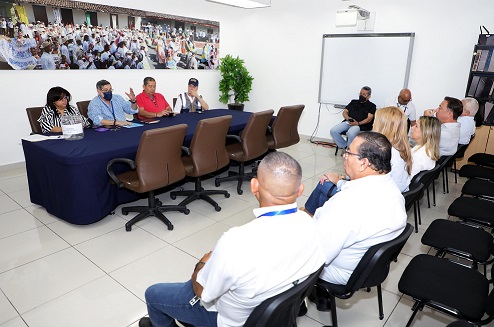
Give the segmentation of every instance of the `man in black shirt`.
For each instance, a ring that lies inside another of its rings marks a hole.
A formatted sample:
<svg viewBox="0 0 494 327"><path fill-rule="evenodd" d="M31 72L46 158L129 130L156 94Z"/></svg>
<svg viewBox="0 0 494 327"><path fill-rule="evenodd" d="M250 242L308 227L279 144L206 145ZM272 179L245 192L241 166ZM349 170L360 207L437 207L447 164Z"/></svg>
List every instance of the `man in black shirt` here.
<svg viewBox="0 0 494 327"><path fill-rule="evenodd" d="M376 105L369 101L371 94L371 88L365 85L360 91L359 98L351 101L345 108L343 112L344 121L334 126L330 131L333 140L336 144L338 148L346 148L360 131L367 131L372 130L373 120L376 109ZM347 136L347 141L340 135L345 131Z"/></svg>

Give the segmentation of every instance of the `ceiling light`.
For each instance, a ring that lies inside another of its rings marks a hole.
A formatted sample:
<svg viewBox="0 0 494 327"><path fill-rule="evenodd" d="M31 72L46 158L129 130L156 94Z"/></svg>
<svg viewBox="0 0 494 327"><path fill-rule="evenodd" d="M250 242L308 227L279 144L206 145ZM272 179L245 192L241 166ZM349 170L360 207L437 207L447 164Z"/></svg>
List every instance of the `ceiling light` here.
<svg viewBox="0 0 494 327"><path fill-rule="evenodd" d="M231 6L243 8L248 9L261 8L270 7L271 5L271 0L206 0L206 1L218 3Z"/></svg>

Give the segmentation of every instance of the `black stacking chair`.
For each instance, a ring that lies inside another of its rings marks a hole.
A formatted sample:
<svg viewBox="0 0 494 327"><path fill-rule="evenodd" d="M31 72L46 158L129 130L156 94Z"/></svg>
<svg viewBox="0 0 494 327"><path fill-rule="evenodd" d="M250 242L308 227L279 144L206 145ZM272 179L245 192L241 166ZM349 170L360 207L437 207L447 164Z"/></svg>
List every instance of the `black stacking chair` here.
<svg viewBox="0 0 494 327"><path fill-rule="evenodd" d="M450 216L454 216L466 222L475 224L483 226L490 228L494 228L494 202L480 198L464 197L459 197L452 202L448 209L448 213Z"/></svg>
<svg viewBox="0 0 494 327"><path fill-rule="evenodd" d="M487 199L494 200L494 183L488 180L474 179L468 179L462 188L462 195L470 195L476 197L486 198Z"/></svg>
<svg viewBox="0 0 494 327"><path fill-rule="evenodd" d="M447 177L447 168L451 166L452 166L454 160L456 159L455 154L448 156L441 156L437 163L441 168L440 171L442 174L443 194L449 193L449 183ZM435 179L439 177L439 173L435 178Z"/></svg>
<svg viewBox="0 0 494 327"><path fill-rule="evenodd" d="M300 305L312 290L324 266L323 264L318 270L313 273L304 281L294 286L288 290L264 301L255 308L245 323L243 327L271 327L276 326L291 327L296 326L296 320Z"/></svg>
<svg viewBox="0 0 494 327"><path fill-rule="evenodd" d="M409 191L402 193L402 194L405 199L405 208L407 212L413 205L414 209L414 214L415 232L418 233L418 224L421 224L420 213L420 206L419 201L423 193L423 183L417 183L409 185Z"/></svg>
<svg viewBox="0 0 494 327"><path fill-rule="evenodd" d="M468 147L471 143L475 136L474 134L471 138L470 142L468 144L460 145L459 146L457 151L455 154L455 158L453 161L453 170L455 178L455 183L457 183L458 172L456 163L457 159L459 159L463 158L466 151Z"/></svg>
<svg viewBox="0 0 494 327"><path fill-rule="evenodd" d="M410 326L418 311L426 306L458 318L469 321L475 325L486 325L494 319L494 292L489 293L489 281L479 271L445 259L425 254L421 254L413 258L401 276L398 287L401 292L413 298L415 302L412 308L413 312L406 326ZM486 313L486 318L482 319Z"/></svg>
<svg viewBox="0 0 494 327"><path fill-rule="evenodd" d="M430 208L430 204L429 187L432 183L433 203L434 207L436 205L435 194L435 186L433 182L434 182L435 178L439 175L441 171L441 167L440 165L436 165L433 169L429 170L425 170L420 172L413 177L409 185L413 185L417 183L421 183L425 186L422 188L426 190L427 194L428 207Z"/></svg>
<svg viewBox="0 0 494 327"><path fill-rule="evenodd" d="M350 298L356 291L362 288L366 288L369 292L371 287L377 286L379 313L379 320L384 319L381 285L387 277L390 267L391 262L397 258L413 230L413 225L407 224L404 230L399 236L392 240L375 245L369 248L351 275L346 285L339 285L330 283L319 278L316 284L318 293L327 294L329 298L331 306L332 327L338 327L337 318L335 298L346 299Z"/></svg>
<svg viewBox="0 0 494 327"><path fill-rule="evenodd" d="M492 168L476 165L472 165L468 164L461 167L459 171L459 175L462 177L480 179L489 180L494 182L494 168Z"/></svg>
<svg viewBox="0 0 494 327"><path fill-rule="evenodd" d="M494 156L493 154L483 153L477 153L469 157L468 161L476 164L482 166L490 167L494 168Z"/></svg>
<svg viewBox="0 0 494 327"><path fill-rule="evenodd" d="M443 257L447 254L466 259L472 262L472 268L477 269L479 264L484 265L484 275L486 275L486 265L492 263L492 260L489 260L493 247L493 236L481 228L461 223L443 219L435 219L427 229L420 241L424 244L432 247L437 251L435 256Z"/></svg>

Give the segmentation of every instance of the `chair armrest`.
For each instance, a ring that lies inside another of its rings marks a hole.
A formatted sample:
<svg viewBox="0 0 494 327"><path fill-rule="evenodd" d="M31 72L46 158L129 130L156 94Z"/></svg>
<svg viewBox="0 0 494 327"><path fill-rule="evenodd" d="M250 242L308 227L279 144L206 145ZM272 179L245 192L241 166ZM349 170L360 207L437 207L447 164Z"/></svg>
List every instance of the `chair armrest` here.
<svg viewBox="0 0 494 327"><path fill-rule="evenodd" d="M121 163L129 165L131 169L136 169L136 165L134 161L130 159L124 158L117 158L110 160L107 165L107 172L111 180L116 184L118 188L123 188L124 184L119 180L118 179L112 169L113 164L117 163Z"/></svg>
<svg viewBox="0 0 494 327"><path fill-rule="evenodd" d="M182 146L182 152L186 154L188 156L192 155L191 154L191 151L188 147Z"/></svg>
<svg viewBox="0 0 494 327"><path fill-rule="evenodd" d="M225 137L232 139L233 139L240 143L242 143L242 139L237 135L231 135L229 134Z"/></svg>

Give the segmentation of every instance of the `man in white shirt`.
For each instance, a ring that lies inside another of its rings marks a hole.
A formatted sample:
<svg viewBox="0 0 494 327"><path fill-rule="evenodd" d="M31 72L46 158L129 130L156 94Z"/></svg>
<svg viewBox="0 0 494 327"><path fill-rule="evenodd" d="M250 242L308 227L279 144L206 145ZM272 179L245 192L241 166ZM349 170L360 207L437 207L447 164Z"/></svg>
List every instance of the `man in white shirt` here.
<svg viewBox="0 0 494 327"><path fill-rule="evenodd" d="M463 112L457 120L461 125L460 128L460 137L459 144L468 144L471 138L475 133L475 122L474 118L479 108L478 102L475 98L471 98L467 97L461 101L463 105Z"/></svg>
<svg viewBox="0 0 494 327"><path fill-rule="evenodd" d="M412 127L416 124L416 110L414 105L412 102L412 97L410 89L402 89L397 97L387 98L384 103L384 107L395 106L403 110Z"/></svg>
<svg viewBox="0 0 494 327"><path fill-rule="evenodd" d="M173 110L176 113L192 112L196 111L209 110L209 105L205 101L202 96L203 95L198 94L198 87L199 81L195 78L190 78L188 82L188 91L185 93L181 93L177 98L177 100Z"/></svg>
<svg viewBox="0 0 494 327"><path fill-rule="evenodd" d="M455 98L449 97L445 97L438 107L437 109L428 109L424 111L424 116L434 116L438 118L441 123L441 133L439 146L440 156L447 156L455 154L457 150L460 137L460 124L457 120L463 111L463 106L461 101Z"/></svg>
<svg viewBox="0 0 494 327"><path fill-rule="evenodd" d="M46 41L42 43L43 53L40 59L41 66L42 70L54 70L57 68L53 57L51 53L52 51L52 44L53 43Z"/></svg>
<svg viewBox="0 0 494 327"><path fill-rule="evenodd" d="M345 285L353 271L369 248L374 245L394 239L404 230L407 218L404 199L400 191L390 176L391 166L391 144L383 134L368 131L359 133L343 155L345 173L351 178L342 187L341 191L337 193L326 202L321 208L317 209L314 215L321 244L326 256L326 263L320 278L331 283ZM319 310L327 310L328 300L324 298L323 294L317 294L317 304Z"/></svg>
<svg viewBox="0 0 494 327"><path fill-rule="evenodd" d="M251 191L259 202L260 208L253 210L256 219L242 226L232 228L224 234L217 243L214 250L204 255L196 265L190 281L183 283L153 285L147 289L145 295L149 316L141 319L139 327L155 326L166 327L177 326L174 319L195 326L243 326L252 311L264 300L290 289L295 284L304 280L323 265L325 258L318 241L314 237L317 232L315 223L306 213L297 210L296 200L303 192L301 181L301 168L297 161L284 152L273 152L264 158L258 167L258 177L251 180Z"/></svg>

